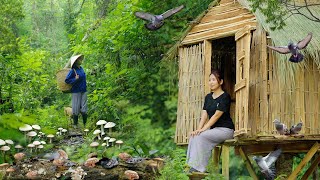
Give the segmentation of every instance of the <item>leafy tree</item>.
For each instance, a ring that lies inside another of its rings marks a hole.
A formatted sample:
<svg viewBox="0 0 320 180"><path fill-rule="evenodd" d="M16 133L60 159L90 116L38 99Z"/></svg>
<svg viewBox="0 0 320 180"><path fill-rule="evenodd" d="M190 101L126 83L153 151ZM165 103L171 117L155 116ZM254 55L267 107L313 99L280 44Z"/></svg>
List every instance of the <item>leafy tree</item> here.
<svg viewBox="0 0 320 180"><path fill-rule="evenodd" d="M250 6L252 7L253 11L260 10L267 18L267 22L271 23L272 25L271 29L275 30L276 29L281 29L285 24L284 20L288 18L293 15L299 15L303 16L312 21L319 22L320 22L320 17L309 7L316 6L320 6L320 3L313 3L305 0L303 3L299 3L294 0L248 0L253 3Z"/></svg>

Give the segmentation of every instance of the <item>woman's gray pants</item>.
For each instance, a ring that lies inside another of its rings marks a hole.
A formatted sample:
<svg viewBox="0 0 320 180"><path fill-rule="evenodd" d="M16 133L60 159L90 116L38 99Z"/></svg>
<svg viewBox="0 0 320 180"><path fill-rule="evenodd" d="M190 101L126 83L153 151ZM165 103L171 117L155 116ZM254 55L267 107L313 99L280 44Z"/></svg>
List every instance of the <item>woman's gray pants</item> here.
<svg viewBox="0 0 320 180"><path fill-rule="evenodd" d="M205 172L206 170L206 166L208 165L209 159L212 153L212 149L218 144L228 139L232 139L233 138L234 130L227 128L221 127L217 127L215 128L206 130L199 135L190 138L187 153L187 164L197 170L201 172Z"/></svg>
<svg viewBox="0 0 320 180"><path fill-rule="evenodd" d="M83 93L72 93L72 109L73 115L79 115L79 113L85 113L86 115L87 111L87 93L85 92Z"/></svg>

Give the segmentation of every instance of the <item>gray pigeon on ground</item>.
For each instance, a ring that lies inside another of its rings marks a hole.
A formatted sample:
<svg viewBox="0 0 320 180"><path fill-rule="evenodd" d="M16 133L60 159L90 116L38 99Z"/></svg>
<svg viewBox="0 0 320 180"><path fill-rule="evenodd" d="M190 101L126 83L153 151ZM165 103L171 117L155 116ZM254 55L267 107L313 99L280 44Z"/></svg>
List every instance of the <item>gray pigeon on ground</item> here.
<svg viewBox="0 0 320 180"><path fill-rule="evenodd" d="M267 156L263 157L258 157L254 156L253 158L256 162L259 167L261 172L263 173L267 180L271 180L275 179L276 175L276 171L274 165L273 165L282 152L282 150L280 149L277 150L272 152L270 152Z"/></svg>
<svg viewBox="0 0 320 180"><path fill-rule="evenodd" d="M285 124L281 123L279 119L276 119L272 122L274 122L276 130L277 130L280 135L288 135L289 133L287 126Z"/></svg>
<svg viewBox="0 0 320 180"><path fill-rule="evenodd" d="M168 18L178 12L184 8L184 5L181 5L181 6L171 9L167 11L162 14L158 15L154 15L149 13L143 12L135 12L135 16L144 20L148 21L148 23L144 25L148 30L152 30L153 31L158 29L162 27L166 18Z"/></svg>
<svg viewBox="0 0 320 180"><path fill-rule="evenodd" d="M292 42L290 42L288 46L279 46L281 47L267 46L267 47L278 52L282 54L286 54L290 53L292 54L290 58L289 57L289 61L296 63L297 63L303 60L304 56L300 53L299 54L299 50L303 49L308 45L312 38L312 33L310 32L304 39L300 41L296 44L295 44Z"/></svg>
<svg viewBox="0 0 320 180"><path fill-rule="evenodd" d="M302 127L302 124L304 123L300 122L298 124L294 125L290 128L290 134L297 134L301 131Z"/></svg>

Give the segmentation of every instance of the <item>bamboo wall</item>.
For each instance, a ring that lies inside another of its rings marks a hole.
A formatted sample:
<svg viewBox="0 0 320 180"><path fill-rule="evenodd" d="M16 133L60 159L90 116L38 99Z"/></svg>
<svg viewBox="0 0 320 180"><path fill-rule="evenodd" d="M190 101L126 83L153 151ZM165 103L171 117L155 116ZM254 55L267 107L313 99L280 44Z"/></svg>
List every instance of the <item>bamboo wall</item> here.
<svg viewBox="0 0 320 180"><path fill-rule="evenodd" d="M201 110L204 102L205 92L205 85L204 81L205 77L204 58L204 43L199 44L186 47L181 47L179 50L179 82L178 105L176 131L175 142L179 144L186 144L188 141L189 133L197 128L199 122L201 117Z"/></svg>
<svg viewBox="0 0 320 180"><path fill-rule="evenodd" d="M251 131L246 134L250 137L259 136L272 136L277 135L276 131L274 127L273 120L277 118L289 127L301 121L303 122L303 128L301 134L307 135L318 136L320 127L320 85L317 80L320 79L320 70L310 57L306 56L307 67L303 67L298 64L287 62L282 62L286 65L281 65L281 62L277 62L276 54L272 51L268 51L266 47L266 43L271 44L271 40L267 42L266 32L259 28L253 32L251 44L250 77L250 83L249 112L248 127ZM295 77L288 77L285 71L289 71L293 69L295 70Z"/></svg>

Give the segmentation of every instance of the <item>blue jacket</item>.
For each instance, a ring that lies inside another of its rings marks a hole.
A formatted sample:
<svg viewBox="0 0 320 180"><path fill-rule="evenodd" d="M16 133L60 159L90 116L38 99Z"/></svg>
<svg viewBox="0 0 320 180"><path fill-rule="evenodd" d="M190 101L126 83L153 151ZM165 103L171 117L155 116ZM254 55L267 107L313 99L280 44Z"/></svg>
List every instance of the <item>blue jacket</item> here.
<svg viewBox="0 0 320 180"><path fill-rule="evenodd" d="M69 72L67 76L66 77L65 82L72 85L71 92L72 93L86 92L86 75L82 67L79 68L74 66ZM79 76L79 79L77 80L75 79L76 73L75 75L74 69Z"/></svg>

